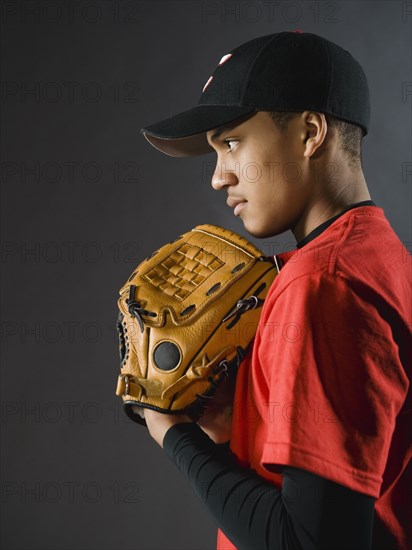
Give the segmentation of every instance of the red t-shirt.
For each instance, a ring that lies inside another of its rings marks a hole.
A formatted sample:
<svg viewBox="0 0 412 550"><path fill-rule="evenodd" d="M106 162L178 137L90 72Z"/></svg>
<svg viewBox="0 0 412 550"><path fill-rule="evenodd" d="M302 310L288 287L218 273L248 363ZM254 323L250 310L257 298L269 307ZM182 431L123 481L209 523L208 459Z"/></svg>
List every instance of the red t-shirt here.
<svg viewBox="0 0 412 550"><path fill-rule="evenodd" d="M253 469L264 478L281 486L280 464L301 468L375 498L375 529L379 529L379 541L384 537L392 547L406 550L411 541L410 525L412 476L410 459L412 455L411 435L412 413L410 388L412 327L411 256L393 231L380 207L366 206L349 210L303 248L279 255L284 264L268 293L253 345L240 365L236 386L231 446L241 465ZM219 530L217 549L223 550L235 548Z"/></svg>

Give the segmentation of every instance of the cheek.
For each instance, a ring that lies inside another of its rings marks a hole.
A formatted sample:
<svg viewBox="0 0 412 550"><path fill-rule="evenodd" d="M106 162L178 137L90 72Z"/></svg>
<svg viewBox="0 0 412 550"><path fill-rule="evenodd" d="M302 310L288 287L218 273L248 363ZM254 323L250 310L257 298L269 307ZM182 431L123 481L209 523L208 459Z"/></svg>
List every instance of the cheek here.
<svg viewBox="0 0 412 550"><path fill-rule="evenodd" d="M262 170L262 163L260 163L255 161L252 161L241 164L241 171L240 175L242 179L247 186L251 190L260 187L265 180L265 174L264 165Z"/></svg>

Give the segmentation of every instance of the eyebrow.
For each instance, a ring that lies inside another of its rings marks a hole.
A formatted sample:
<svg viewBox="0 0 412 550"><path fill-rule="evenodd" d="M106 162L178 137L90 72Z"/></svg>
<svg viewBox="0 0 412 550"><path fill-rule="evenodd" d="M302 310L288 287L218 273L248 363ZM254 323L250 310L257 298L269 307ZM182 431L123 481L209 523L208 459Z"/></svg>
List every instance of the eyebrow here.
<svg viewBox="0 0 412 550"><path fill-rule="evenodd" d="M241 125L244 121L247 121L250 117L255 115L257 111L255 111L251 113L248 113L239 119L237 119L234 121L221 126L211 135L210 140L213 144L224 132L229 131L236 130L237 127Z"/></svg>
<svg viewBox="0 0 412 550"><path fill-rule="evenodd" d="M232 124L230 125L226 125L219 127L219 129L211 135L210 140L210 141L214 143L223 133L227 131L236 127L236 125Z"/></svg>

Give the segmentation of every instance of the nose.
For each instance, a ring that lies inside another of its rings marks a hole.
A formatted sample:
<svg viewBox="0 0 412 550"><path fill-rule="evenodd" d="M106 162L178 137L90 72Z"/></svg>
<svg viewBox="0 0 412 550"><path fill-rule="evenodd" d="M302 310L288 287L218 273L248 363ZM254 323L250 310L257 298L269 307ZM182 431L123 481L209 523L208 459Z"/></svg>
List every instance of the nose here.
<svg viewBox="0 0 412 550"><path fill-rule="evenodd" d="M212 177L211 184L214 189L218 191L229 185L237 185L238 181L237 169L230 169L226 166L225 162L220 162L218 161L216 165L215 171Z"/></svg>

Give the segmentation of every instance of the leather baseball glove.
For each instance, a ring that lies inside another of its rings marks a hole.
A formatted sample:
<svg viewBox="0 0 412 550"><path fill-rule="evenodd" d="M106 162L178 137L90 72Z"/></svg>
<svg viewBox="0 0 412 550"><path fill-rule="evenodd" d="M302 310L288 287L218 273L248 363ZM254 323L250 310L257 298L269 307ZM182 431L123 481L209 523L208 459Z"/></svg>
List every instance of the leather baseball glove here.
<svg viewBox="0 0 412 550"><path fill-rule="evenodd" d="M144 425L144 408L150 408L168 414L187 414L194 420L199 419L217 387L228 376L235 376L238 367L255 335L266 294L278 271L273 257L265 257L259 249L238 234L213 225L199 225L170 243L163 246L140 264L120 290L118 327L121 367L116 394L122 397L127 415L135 421Z"/></svg>

